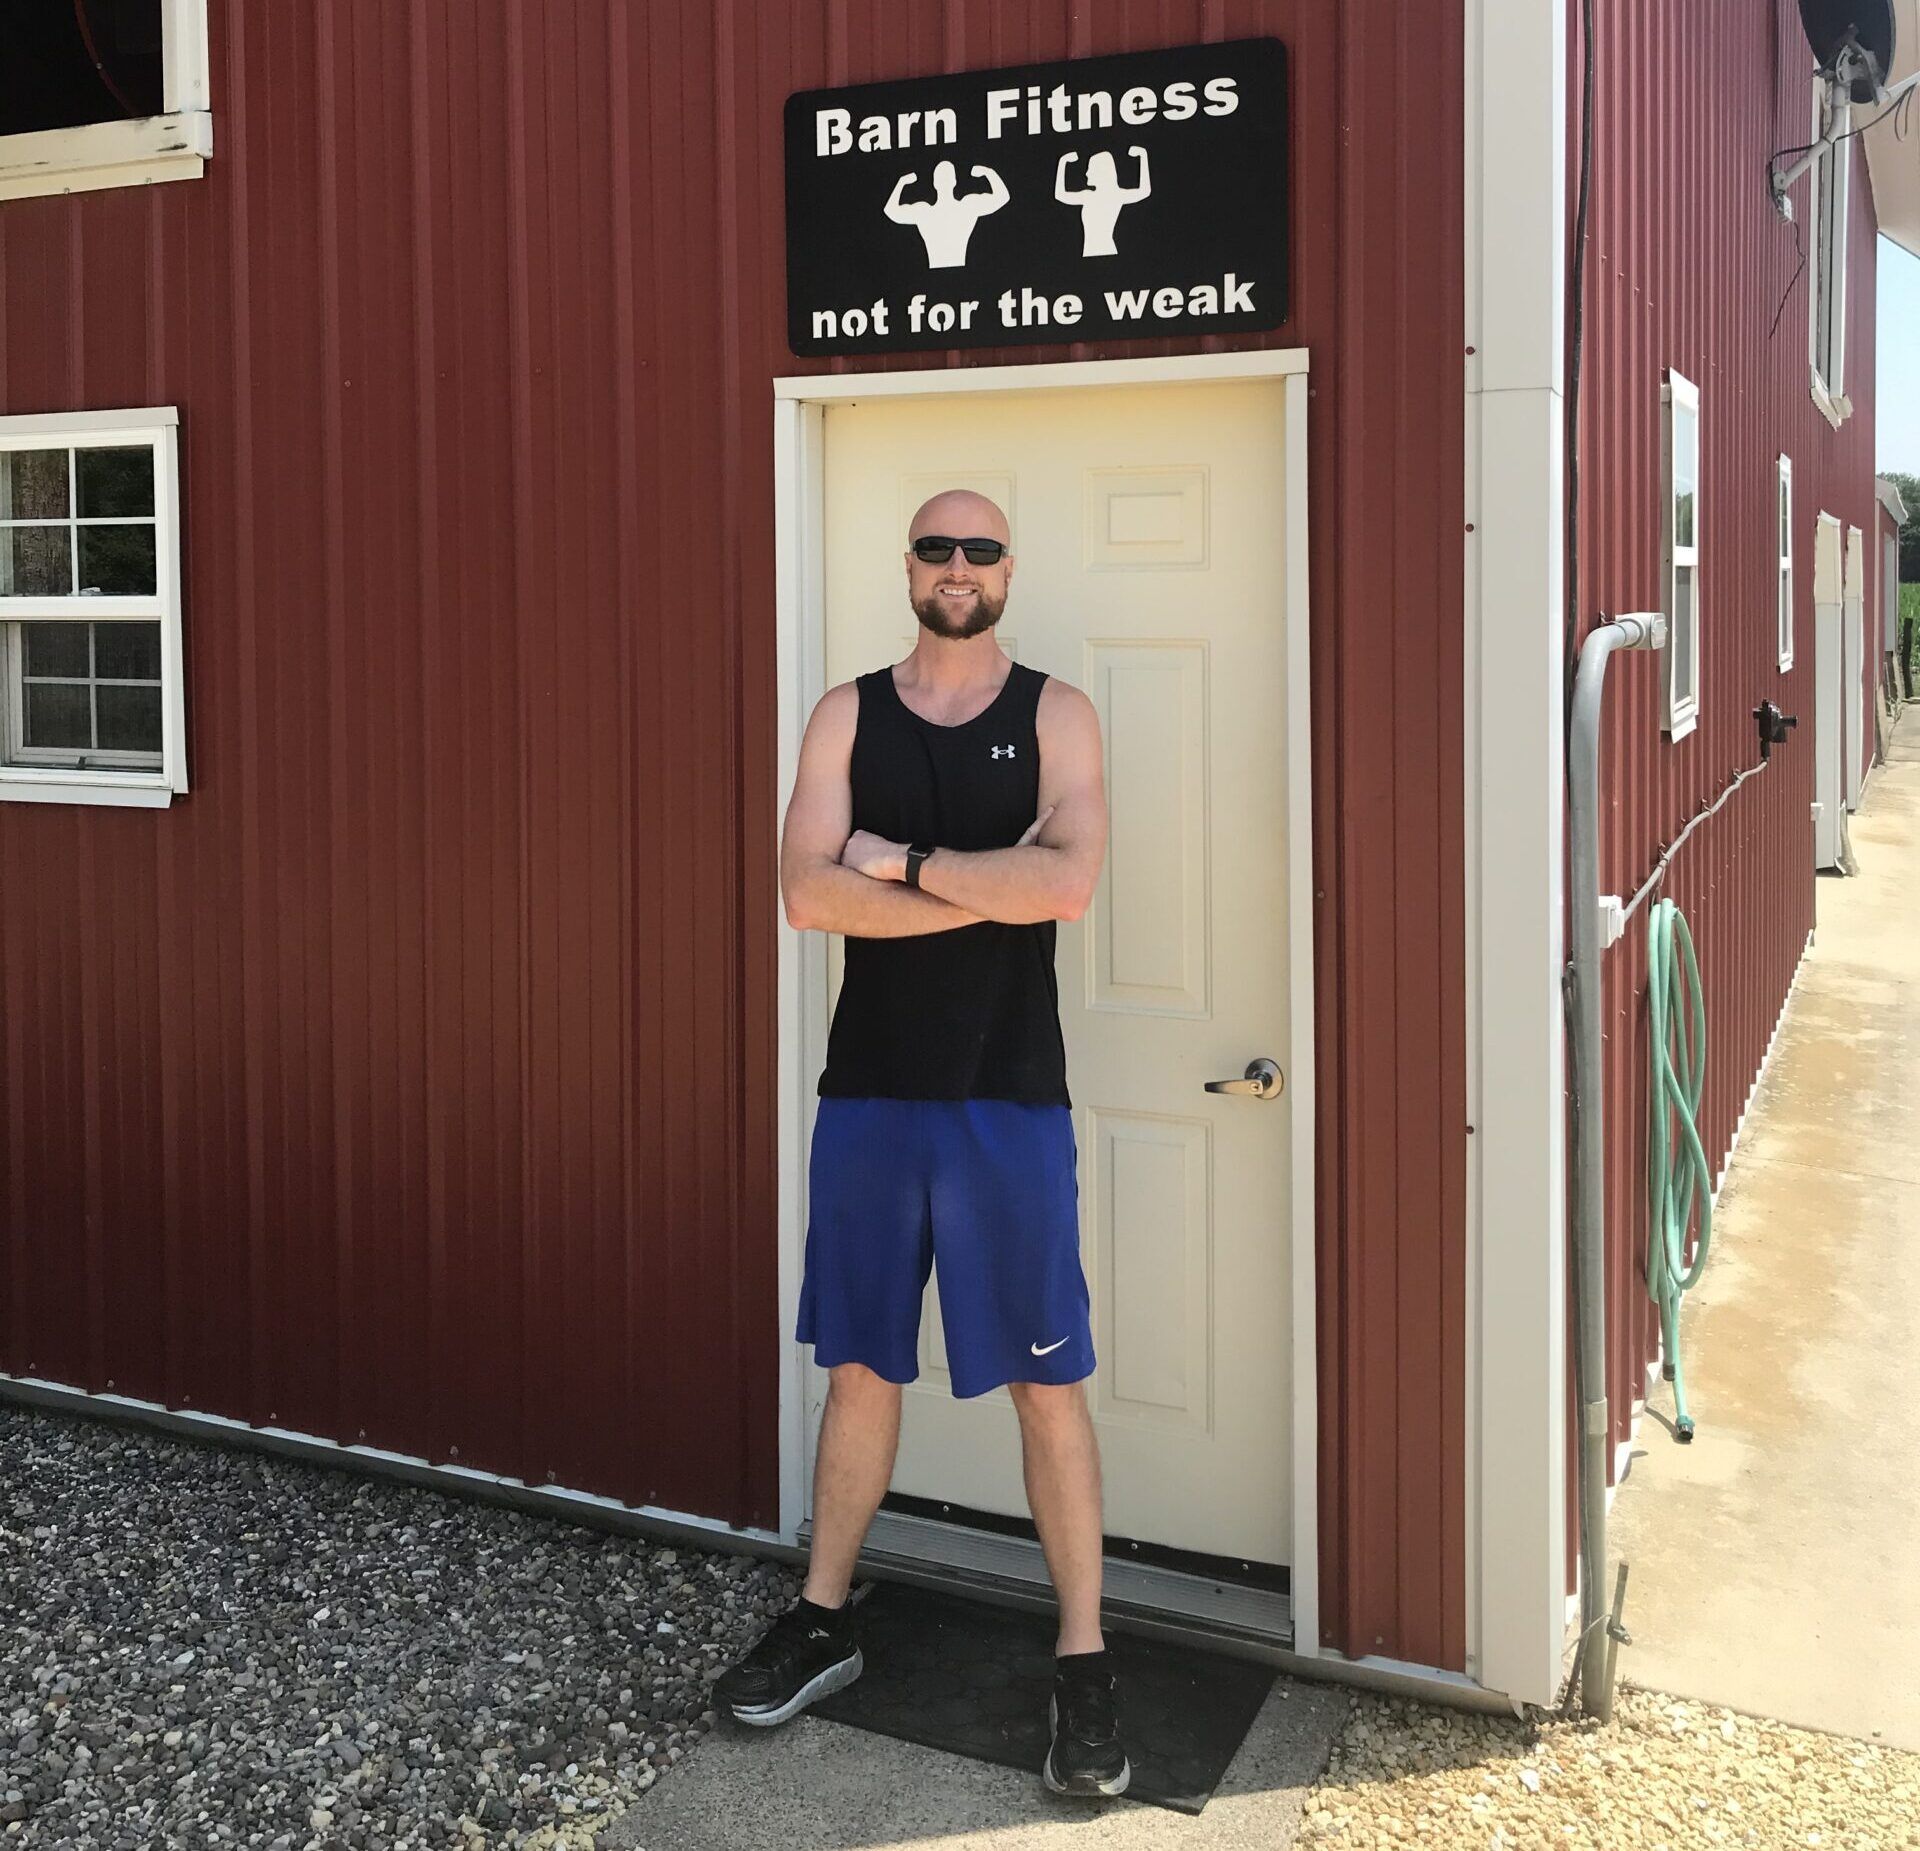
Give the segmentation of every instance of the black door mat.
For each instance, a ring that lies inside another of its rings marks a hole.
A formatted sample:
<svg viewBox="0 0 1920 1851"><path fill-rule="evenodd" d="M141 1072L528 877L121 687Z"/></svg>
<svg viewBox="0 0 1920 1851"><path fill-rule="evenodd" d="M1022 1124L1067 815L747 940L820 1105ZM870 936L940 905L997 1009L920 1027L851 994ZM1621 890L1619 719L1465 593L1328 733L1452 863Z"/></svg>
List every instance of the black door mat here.
<svg viewBox="0 0 1920 1851"><path fill-rule="evenodd" d="M1058 1626L1055 1614L1009 1608L897 1582L875 1582L856 1606L854 1626L865 1667L853 1684L811 1705L807 1713L969 1758L1029 1771L1038 1779L1049 1748L1048 1715ZM1133 1767L1126 1797L1197 1816L1221 1779L1274 1682L1273 1668L1172 1643L1109 1631L1104 1636L1118 1675L1121 1736Z"/></svg>

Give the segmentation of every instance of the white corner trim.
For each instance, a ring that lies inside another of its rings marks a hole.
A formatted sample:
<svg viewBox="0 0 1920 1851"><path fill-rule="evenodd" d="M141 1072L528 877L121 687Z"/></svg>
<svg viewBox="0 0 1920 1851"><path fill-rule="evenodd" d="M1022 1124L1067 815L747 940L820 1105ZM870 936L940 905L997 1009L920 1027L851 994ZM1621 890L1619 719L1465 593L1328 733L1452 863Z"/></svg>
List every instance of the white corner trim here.
<svg viewBox="0 0 1920 1851"><path fill-rule="evenodd" d="M1551 1704L1558 1691L1564 1623L1567 1376L1563 974L1563 471L1565 255L1567 251L1567 0L1526 7L1468 0L1465 56L1465 448L1465 723L1467 1166L1465 1460L1467 1672L1482 1686L1521 1701Z"/></svg>

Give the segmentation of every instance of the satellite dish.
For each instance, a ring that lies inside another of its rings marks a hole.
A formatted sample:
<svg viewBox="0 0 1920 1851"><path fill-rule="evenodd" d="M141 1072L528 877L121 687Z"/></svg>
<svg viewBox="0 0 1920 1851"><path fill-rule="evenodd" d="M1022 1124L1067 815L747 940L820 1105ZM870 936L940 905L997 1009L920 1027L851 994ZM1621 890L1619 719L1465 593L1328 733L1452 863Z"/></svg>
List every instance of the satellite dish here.
<svg viewBox="0 0 1920 1851"><path fill-rule="evenodd" d="M1846 84L1853 104L1871 104L1881 95L1892 67L1895 44L1895 19L1891 0L1799 0L1803 29L1821 71Z"/></svg>

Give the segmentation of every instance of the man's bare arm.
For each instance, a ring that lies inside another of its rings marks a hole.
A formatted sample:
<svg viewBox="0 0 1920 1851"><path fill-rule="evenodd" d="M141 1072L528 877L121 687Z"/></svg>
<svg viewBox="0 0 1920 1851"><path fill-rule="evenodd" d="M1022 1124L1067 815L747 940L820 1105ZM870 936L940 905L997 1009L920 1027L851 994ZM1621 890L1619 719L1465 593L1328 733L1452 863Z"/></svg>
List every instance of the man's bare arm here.
<svg viewBox="0 0 1920 1851"><path fill-rule="evenodd" d="M832 688L817 704L803 739L796 778L783 829L780 876L786 918L794 928L833 931L861 937L908 936L948 930L979 922L979 916L928 892L877 879L839 863L851 831L850 755L858 713L858 689L852 682Z"/></svg>
<svg viewBox="0 0 1920 1851"><path fill-rule="evenodd" d="M1040 746L1040 805L1045 820L1032 844L982 851L939 850L921 865L920 888L986 918L1015 923L1079 919L1090 901L1104 858L1108 824L1103 775L1103 753L1097 709L1083 691L1051 677L1043 689L1036 720Z"/></svg>

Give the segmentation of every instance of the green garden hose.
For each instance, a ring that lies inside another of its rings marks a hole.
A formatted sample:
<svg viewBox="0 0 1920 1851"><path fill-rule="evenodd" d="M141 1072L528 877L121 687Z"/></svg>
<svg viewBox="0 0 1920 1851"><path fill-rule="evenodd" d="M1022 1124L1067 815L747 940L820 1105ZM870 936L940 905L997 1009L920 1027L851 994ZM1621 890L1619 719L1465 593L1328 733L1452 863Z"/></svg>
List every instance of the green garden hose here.
<svg viewBox="0 0 1920 1851"><path fill-rule="evenodd" d="M1650 1082L1648 1291L1660 1311L1666 1377L1674 1382L1677 1438L1690 1442L1695 1428L1687 1409L1678 1337L1681 1298L1698 1280L1708 1258L1712 1213L1712 1174L1695 1124L1706 1066L1706 1020L1693 942L1683 915L1671 900L1661 899L1653 908L1648 929ZM1691 1269L1685 1266L1686 1238L1698 1196L1699 1240Z"/></svg>

